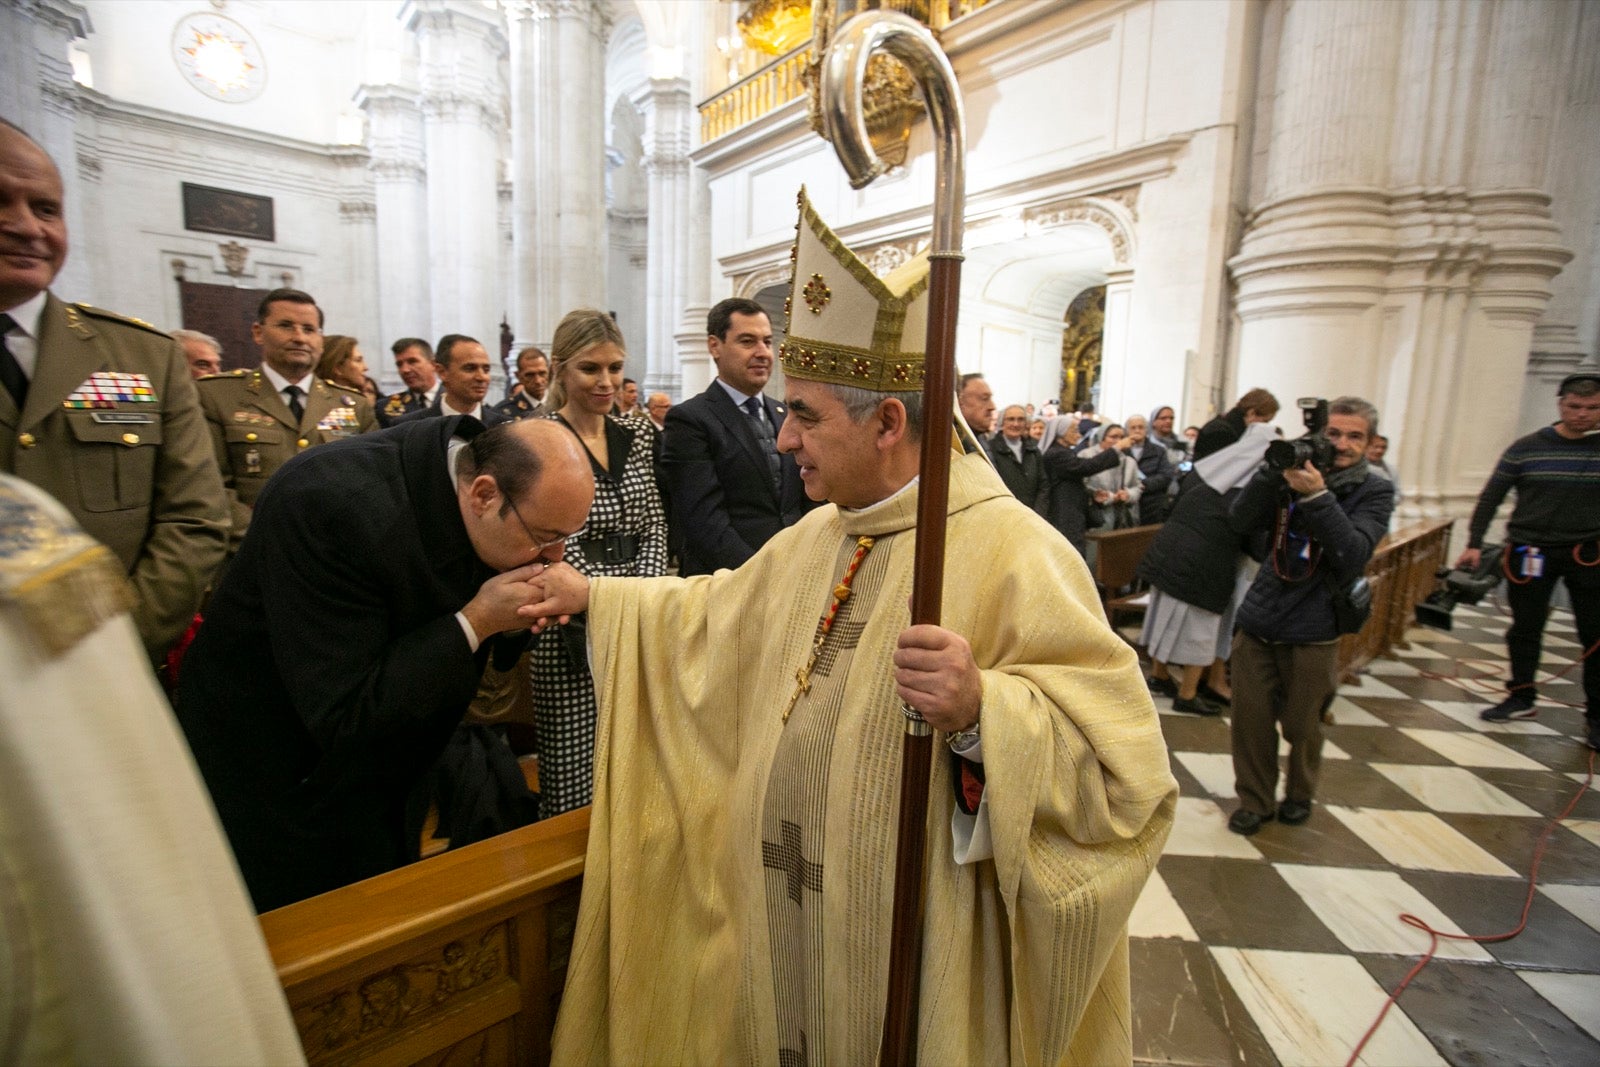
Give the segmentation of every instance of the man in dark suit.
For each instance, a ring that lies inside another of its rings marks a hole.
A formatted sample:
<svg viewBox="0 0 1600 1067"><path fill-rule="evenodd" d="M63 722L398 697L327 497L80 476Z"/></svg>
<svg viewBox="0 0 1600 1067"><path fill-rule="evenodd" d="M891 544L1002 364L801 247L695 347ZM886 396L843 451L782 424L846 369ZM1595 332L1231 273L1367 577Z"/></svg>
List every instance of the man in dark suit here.
<svg viewBox="0 0 1600 1067"><path fill-rule="evenodd" d="M131 613L148 653L159 659L188 625L227 548L228 507L190 372L181 345L151 325L82 304L65 304L48 291L69 251L61 174L44 150L17 127L0 120L0 469L40 487L66 506L85 531L117 554L137 596Z"/></svg>
<svg viewBox="0 0 1600 1067"><path fill-rule="evenodd" d="M766 312L752 300L733 298L718 303L708 315L708 347L718 374L705 392L671 408L666 415L661 462L670 504L670 517L683 575L707 574L722 568L737 568L777 532L795 522L811 507L793 457L777 453L776 436L786 412L783 405L761 395L773 365L772 329Z"/></svg>
<svg viewBox="0 0 1600 1067"><path fill-rule="evenodd" d="M1045 475L1038 445L1028 433L1028 417L1022 405L1010 405L1003 411L1001 421L1001 433L991 438L987 446L996 471L1012 494L1042 517L1049 519L1050 485Z"/></svg>
<svg viewBox="0 0 1600 1067"><path fill-rule="evenodd" d="M430 405L394 419L392 425L447 415L471 415L488 428L510 420L510 416L484 403L490 384L490 358L484 346L472 338L457 334L449 334L441 338L435 350L435 367L441 387Z"/></svg>
<svg viewBox="0 0 1600 1067"><path fill-rule="evenodd" d="M527 642L515 609L530 600L529 578L562 556L565 539L583 525L594 494L589 462L571 433L552 421L534 419L485 430L469 418L426 419L313 449L287 462L258 498L250 531L213 598L185 664L177 711L258 909L274 908L397 867L417 854L404 829L407 794L440 754L471 701L492 651L498 667L508 669Z"/></svg>

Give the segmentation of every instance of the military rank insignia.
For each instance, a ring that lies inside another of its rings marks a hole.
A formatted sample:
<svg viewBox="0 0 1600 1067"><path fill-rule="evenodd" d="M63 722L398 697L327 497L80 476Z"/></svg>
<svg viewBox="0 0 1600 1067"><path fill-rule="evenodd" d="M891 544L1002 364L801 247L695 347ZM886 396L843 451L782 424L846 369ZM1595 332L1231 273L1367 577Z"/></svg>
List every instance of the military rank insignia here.
<svg viewBox="0 0 1600 1067"><path fill-rule="evenodd" d="M318 428L330 436L337 437L349 436L358 432L359 426L356 412L353 406L342 406L331 409L318 423Z"/></svg>
<svg viewBox="0 0 1600 1067"><path fill-rule="evenodd" d="M105 409L114 407L121 403L155 403L157 398L149 378L145 374L96 371L75 389L63 403L63 407L69 409Z"/></svg>
<svg viewBox="0 0 1600 1067"><path fill-rule="evenodd" d="M389 398L385 405L385 413L390 416L398 416L406 413L409 393L397 393Z"/></svg>
<svg viewBox="0 0 1600 1067"><path fill-rule="evenodd" d="M238 423L254 425L271 426L275 425L275 421L271 416L257 412L238 410L233 413L233 420Z"/></svg>

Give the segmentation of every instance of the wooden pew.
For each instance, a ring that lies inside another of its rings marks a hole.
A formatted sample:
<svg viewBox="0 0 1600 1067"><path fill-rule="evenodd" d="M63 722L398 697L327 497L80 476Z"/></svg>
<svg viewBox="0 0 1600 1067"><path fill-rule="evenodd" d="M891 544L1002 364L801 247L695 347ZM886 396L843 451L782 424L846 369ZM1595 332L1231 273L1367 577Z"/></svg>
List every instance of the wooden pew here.
<svg viewBox="0 0 1600 1067"><path fill-rule="evenodd" d="M589 823L588 807L264 914L261 923L310 1063L359 1065L546 1064L576 918Z"/></svg>
<svg viewBox="0 0 1600 1067"><path fill-rule="evenodd" d="M1389 534L1380 541L1365 571L1373 593L1373 612L1360 632L1341 637L1338 662L1342 682L1356 682L1363 667L1377 657L1388 655L1395 647L1405 647L1405 630L1413 624L1414 608L1435 589L1437 571L1445 566L1453 519L1436 519L1416 522Z"/></svg>
<svg viewBox="0 0 1600 1067"><path fill-rule="evenodd" d="M1097 530L1088 533L1086 538L1098 546L1093 573L1108 623L1115 629L1117 614L1121 612L1143 612L1142 600L1148 591L1144 584L1136 579L1136 569L1162 525L1151 524L1111 531ZM1118 590L1130 586L1134 587L1130 593L1118 596Z"/></svg>

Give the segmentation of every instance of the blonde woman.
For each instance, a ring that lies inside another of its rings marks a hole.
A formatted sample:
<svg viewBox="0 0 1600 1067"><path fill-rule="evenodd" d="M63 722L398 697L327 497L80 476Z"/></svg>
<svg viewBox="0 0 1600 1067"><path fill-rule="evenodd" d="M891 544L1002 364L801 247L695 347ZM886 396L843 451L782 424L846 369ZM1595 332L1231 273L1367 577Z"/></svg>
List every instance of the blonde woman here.
<svg viewBox="0 0 1600 1067"><path fill-rule="evenodd" d="M667 560L666 518L654 478L653 435L634 418L609 415L622 390L626 354L622 334L609 315L594 309L578 309L566 315L556 329L550 351L551 383L546 399L552 418L567 427L587 451L596 484L594 502L584 527L566 542L565 561L586 575L647 577L665 574ZM532 661L536 745L539 757L541 819L588 804L592 794L592 765L596 709L584 638L584 619L580 616L567 625L548 630L535 639Z"/></svg>

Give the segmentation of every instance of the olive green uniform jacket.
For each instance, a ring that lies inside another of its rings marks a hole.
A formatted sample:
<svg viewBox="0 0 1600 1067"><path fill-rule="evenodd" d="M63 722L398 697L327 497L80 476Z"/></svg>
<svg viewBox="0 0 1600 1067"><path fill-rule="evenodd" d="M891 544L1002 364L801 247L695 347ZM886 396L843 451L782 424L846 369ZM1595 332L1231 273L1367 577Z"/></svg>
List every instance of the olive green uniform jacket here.
<svg viewBox="0 0 1600 1067"><path fill-rule="evenodd" d="M137 596L132 615L148 652L159 658L192 620L203 593L225 553L228 524L226 500L186 360L178 343L154 327L81 304L65 304L49 295L41 317L37 361L24 410L19 413L8 392L0 389L0 468L40 487L64 504L86 532L110 548L126 568ZM110 374L127 374L134 378L110 379Z"/></svg>
<svg viewBox="0 0 1600 1067"><path fill-rule="evenodd" d="M310 447L373 430L376 424L372 404L359 392L322 379L311 379L302 417L299 422L259 368L206 377L198 382L200 399L231 510L233 526L231 544L235 549L247 531L255 500L271 475L293 456Z"/></svg>

